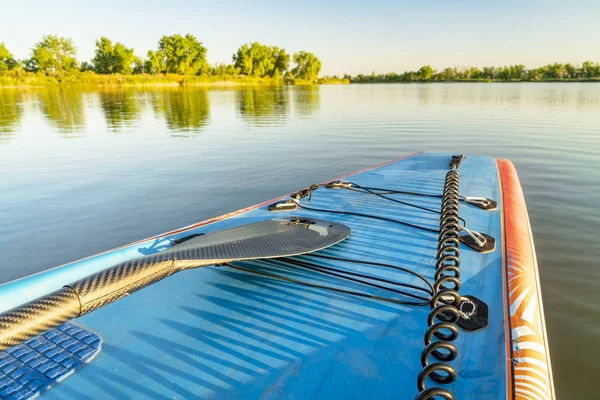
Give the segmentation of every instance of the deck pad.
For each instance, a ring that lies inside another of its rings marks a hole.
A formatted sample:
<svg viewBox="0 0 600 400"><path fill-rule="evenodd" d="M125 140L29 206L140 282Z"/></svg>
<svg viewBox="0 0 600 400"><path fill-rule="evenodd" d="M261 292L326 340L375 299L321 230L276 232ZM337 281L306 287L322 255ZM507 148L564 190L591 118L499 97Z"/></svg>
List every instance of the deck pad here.
<svg viewBox="0 0 600 400"><path fill-rule="evenodd" d="M35 398L41 393L72 374L83 365L91 361L101 350L102 340L98 335L73 324L67 323L0 353L0 400L18 400Z"/></svg>

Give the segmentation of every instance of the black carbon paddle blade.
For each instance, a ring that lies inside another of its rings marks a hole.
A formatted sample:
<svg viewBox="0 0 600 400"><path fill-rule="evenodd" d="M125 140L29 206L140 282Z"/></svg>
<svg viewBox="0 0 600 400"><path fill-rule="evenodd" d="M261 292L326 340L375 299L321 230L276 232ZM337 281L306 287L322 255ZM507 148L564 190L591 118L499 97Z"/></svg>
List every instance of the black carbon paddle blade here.
<svg viewBox="0 0 600 400"><path fill-rule="evenodd" d="M341 224L304 217L290 217L263 221L211 233L191 239L155 255L162 261L171 260L184 262L182 269L198 266L234 261L264 258L271 258L292 256L317 251L335 244L347 238L351 232L350 228Z"/></svg>

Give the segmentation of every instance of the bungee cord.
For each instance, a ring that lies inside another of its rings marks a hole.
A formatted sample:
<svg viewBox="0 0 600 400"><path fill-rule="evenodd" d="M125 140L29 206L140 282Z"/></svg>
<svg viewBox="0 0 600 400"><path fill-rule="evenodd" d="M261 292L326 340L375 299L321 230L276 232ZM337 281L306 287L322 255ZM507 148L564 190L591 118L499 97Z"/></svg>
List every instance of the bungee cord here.
<svg viewBox="0 0 600 400"><path fill-rule="evenodd" d="M321 187L334 188L339 188L376 196L396 203L433 213L441 215L440 211L385 196L384 194L406 194L430 197L441 197L437 195L406 191L400 191L382 188L364 187L351 182L343 181L336 181L328 184L313 184L309 188L301 190L291 195L289 200L272 204L269 208L270 211L292 209L296 207L302 208L310 211L349 215L374 219L391 222L424 231L436 233L441 233L438 229L429 228L404 221L368 214L337 210L309 207L300 203L301 199L308 198L307 201L311 201L313 192ZM488 239L480 233L474 230L467 228L466 220L459 217L458 220L463 224L459 226L459 230L464 232L473 239L475 245L485 249ZM457 194L458 201L462 200L481 208L490 209L496 206L496 203L486 198L461 196Z"/></svg>

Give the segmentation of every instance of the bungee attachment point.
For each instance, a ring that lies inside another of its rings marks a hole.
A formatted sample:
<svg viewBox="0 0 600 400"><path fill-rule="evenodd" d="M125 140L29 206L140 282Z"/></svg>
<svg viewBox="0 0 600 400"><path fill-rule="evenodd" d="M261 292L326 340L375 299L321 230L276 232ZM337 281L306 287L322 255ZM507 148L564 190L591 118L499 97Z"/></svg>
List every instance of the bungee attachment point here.
<svg viewBox="0 0 600 400"><path fill-rule="evenodd" d="M314 184L309 187L310 188L303 189L297 192L293 193L290 197L297 200L302 199L308 197L308 201L310 201L312 197L312 192L318 189L321 186L318 184Z"/></svg>
<svg viewBox="0 0 600 400"><path fill-rule="evenodd" d="M461 226L460 230L465 232L465 235L459 235L459 241L480 253L486 253L494 251L496 247L496 242L495 238L489 235L484 233L480 233L471 229Z"/></svg>
<svg viewBox="0 0 600 400"><path fill-rule="evenodd" d="M294 198L291 198L286 200L273 203L268 206L268 210L271 211L285 211L296 210L298 207L298 200Z"/></svg>
<svg viewBox="0 0 600 400"><path fill-rule="evenodd" d="M472 230L469 229L463 226L459 229L467 233L475 242L479 247L483 247L486 245L487 239L480 233L476 231Z"/></svg>
<svg viewBox="0 0 600 400"><path fill-rule="evenodd" d="M488 305L474 296L466 295L468 296L462 296L458 308L460 316L456 323L459 327L468 332L476 331L484 328L488 326Z"/></svg>
<svg viewBox="0 0 600 400"><path fill-rule="evenodd" d="M492 211L497 209L497 202L493 200L487 198L481 197L476 197L462 196L461 199L462 200L469 204L473 205L485 210Z"/></svg>
<svg viewBox="0 0 600 400"><path fill-rule="evenodd" d="M450 163L449 166L452 170L454 170L458 168L461 161L466 158L466 156L462 154L458 155L453 155Z"/></svg>
<svg viewBox="0 0 600 400"><path fill-rule="evenodd" d="M352 184L353 183L342 180L337 180L339 181L333 181L324 185L327 188L332 188L334 189L341 188L343 189L348 188L352 186Z"/></svg>

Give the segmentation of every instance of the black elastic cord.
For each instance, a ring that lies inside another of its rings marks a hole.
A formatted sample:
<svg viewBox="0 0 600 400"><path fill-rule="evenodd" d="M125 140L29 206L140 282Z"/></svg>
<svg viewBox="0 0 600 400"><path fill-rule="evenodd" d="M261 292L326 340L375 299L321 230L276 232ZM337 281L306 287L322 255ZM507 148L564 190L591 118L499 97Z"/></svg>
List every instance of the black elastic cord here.
<svg viewBox="0 0 600 400"><path fill-rule="evenodd" d="M395 191L384 189L376 188L364 187L352 182L348 182L353 186L361 190L352 189L351 187L346 187L342 189L354 191L360 193L371 194L390 201L412 207L423 210L429 212L434 213L439 215L441 212L438 210L432 209L396 199L391 198L384 195L385 194L413 194L421 196L431 196L433 195L420 194L409 192L403 192ZM466 228L466 221L462 218L458 218L464 225ZM386 190L386 192L382 193L377 192L374 190ZM435 196L440 198L443 196Z"/></svg>
<svg viewBox="0 0 600 400"><path fill-rule="evenodd" d="M428 291L429 290L417 286L368 275L342 270L336 268L323 266L310 263L303 261L286 258L281 258L280 260L302 268L308 269L328 275L335 276L344 279L389 291L409 297L425 301L429 301L433 293ZM364 278L371 280L398 286L407 287L422 291L430 295L426 298L411 293L402 291L359 279L353 278L353 276Z"/></svg>
<svg viewBox="0 0 600 400"><path fill-rule="evenodd" d="M360 190L353 190L360 193L372 194L387 200L419 209L433 213L440 214L439 210L432 209L407 202L391 198L384 196L384 194L393 194L391 193L379 193L372 190L366 187L363 187L354 183L351 184Z"/></svg>
<svg viewBox="0 0 600 400"><path fill-rule="evenodd" d="M368 261L351 259L339 257L329 256L318 254L310 253L312 254L305 254L305 256L334 260L342 261L352 263L369 265L390 268L399 270L407 273L412 275L416 277L425 283L430 289L429 293L434 293L435 289L427 279L427 278L422 275L407 268L402 267L390 264Z"/></svg>
<svg viewBox="0 0 600 400"><path fill-rule="evenodd" d="M367 214L357 213L346 211L341 211L324 209L320 209L309 207L303 206L298 201L297 206L304 209L312 211L331 213L338 214L350 215L381 220L396 223L417 229L435 233L439 233L439 230L420 226L409 223L402 221L396 220L389 218L371 215Z"/></svg>
<svg viewBox="0 0 600 400"><path fill-rule="evenodd" d="M361 188L366 189L368 189L372 191L376 191L382 194L401 194L418 196L427 197L438 198L442 198L443 196L442 195L422 193L408 191L404 191L392 189L385 188L367 187L366 186ZM355 186L359 187L360 186L352 182L348 182Z"/></svg>
<svg viewBox="0 0 600 400"><path fill-rule="evenodd" d="M230 263L224 263L223 265L239 270L271 278L298 284L305 286L337 292L356 296L405 305L426 306L430 304L430 301L422 302L407 301L378 296L366 293L353 291L325 285L315 284L283 276L255 270L234 265Z"/></svg>

